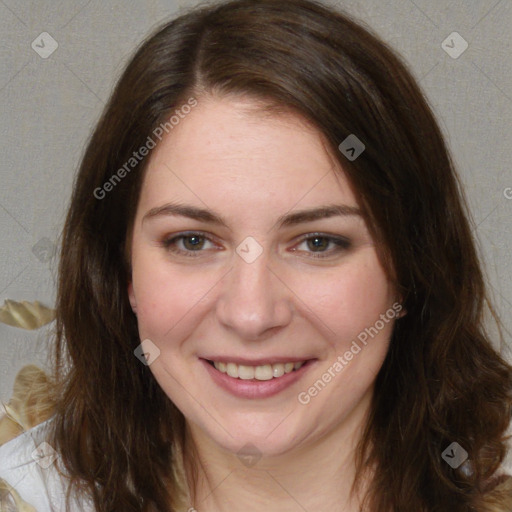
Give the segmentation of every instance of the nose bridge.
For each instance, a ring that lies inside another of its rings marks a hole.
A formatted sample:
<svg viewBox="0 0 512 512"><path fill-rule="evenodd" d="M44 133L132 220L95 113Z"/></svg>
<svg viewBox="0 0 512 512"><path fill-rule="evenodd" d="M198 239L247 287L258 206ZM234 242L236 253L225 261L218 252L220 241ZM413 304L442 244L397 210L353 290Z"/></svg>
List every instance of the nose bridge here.
<svg viewBox="0 0 512 512"><path fill-rule="evenodd" d="M286 325L290 320L291 316L290 305L286 295L286 288L273 274L269 267L269 262L266 254L262 254L252 261L245 260L243 256L235 256L233 268L224 279L221 295L218 300L217 315L220 322L226 327L237 331L239 336L246 339L256 339L270 329Z"/></svg>

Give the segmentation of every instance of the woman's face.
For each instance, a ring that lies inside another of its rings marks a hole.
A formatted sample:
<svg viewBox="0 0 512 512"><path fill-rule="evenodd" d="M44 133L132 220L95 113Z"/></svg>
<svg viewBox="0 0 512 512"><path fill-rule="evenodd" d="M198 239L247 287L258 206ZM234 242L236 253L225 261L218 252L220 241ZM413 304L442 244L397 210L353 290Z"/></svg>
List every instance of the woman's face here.
<svg viewBox="0 0 512 512"><path fill-rule="evenodd" d="M318 132L293 115L267 116L256 113L257 104L250 99L204 98L162 141L151 154L138 205L132 240L132 281L129 286L130 303L136 312L143 349L150 354L149 368L165 393L180 408L193 432L234 453L249 443L262 453L278 455L310 444L362 419L371 397L373 383L385 357L397 311L395 292L379 262L374 242L358 210L358 203L343 173L325 151ZM307 363L292 372L290 363Z"/></svg>

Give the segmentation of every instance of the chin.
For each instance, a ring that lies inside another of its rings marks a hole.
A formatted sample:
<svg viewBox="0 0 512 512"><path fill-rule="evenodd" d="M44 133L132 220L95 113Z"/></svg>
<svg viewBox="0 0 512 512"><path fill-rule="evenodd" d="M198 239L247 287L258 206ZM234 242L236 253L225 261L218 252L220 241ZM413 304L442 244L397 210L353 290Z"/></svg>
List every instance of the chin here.
<svg viewBox="0 0 512 512"><path fill-rule="evenodd" d="M240 456L255 454L259 456L274 457L283 455L295 449L309 436L305 433L295 429L291 417L281 413L278 417L271 419L258 417L251 421L249 416L244 422L234 422L227 424L223 424L224 429L209 428L206 433L213 441L227 451Z"/></svg>

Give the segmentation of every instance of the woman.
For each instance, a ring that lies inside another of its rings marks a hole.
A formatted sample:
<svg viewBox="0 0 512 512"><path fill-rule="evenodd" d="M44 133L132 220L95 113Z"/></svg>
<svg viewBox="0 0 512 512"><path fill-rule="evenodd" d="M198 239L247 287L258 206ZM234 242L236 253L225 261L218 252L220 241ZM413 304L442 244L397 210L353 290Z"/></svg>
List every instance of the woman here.
<svg viewBox="0 0 512 512"><path fill-rule="evenodd" d="M500 468L506 452L505 435L510 416L511 367L495 352L481 320L488 302L459 183L440 132L423 95L404 65L381 41L346 16L307 0L239 0L197 9L163 26L140 47L122 76L87 147L75 186L63 236L59 283L56 352L56 384L60 392L55 415L31 434L5 445L6 459L45 440L38 458L45 461L46 495L38 510L63 507L63 493L83 492L80 510L112 511L335 510L346 511L505 511L511 508L510 484ZM5 463L2 476L22 494L37 478L18 484Z"/></svg>

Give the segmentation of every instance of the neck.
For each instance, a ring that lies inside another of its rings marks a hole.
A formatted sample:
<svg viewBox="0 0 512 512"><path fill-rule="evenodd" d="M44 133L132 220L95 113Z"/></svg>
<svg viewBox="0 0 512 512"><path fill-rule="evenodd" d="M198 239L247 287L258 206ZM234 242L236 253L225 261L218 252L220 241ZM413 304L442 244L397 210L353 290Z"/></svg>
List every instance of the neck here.
<svg viewBox="0 0 512 512"><path fill-rule="evenodd" d="M264 510L278 510L282 512L295 512L299 510L327 510L343 512L360 512L361 493L352 493L352 485L356 477L355 464L355 451L362 432L371 397L370 393L358 405L345 420L321 437L305 441L298 446L278 456L263 456L252 466L243 465L238 456L222 448L195 426L187 424L187 454L196 453L195 464L190 458L185 462L190 476L190 468L195 467L197 478L191 478L196 483L192 487L190 507L198 512L225 512L233 510L243 510L249 512L260 512ZM364 492L366 486L362 482L359 491Z"/></svg>

